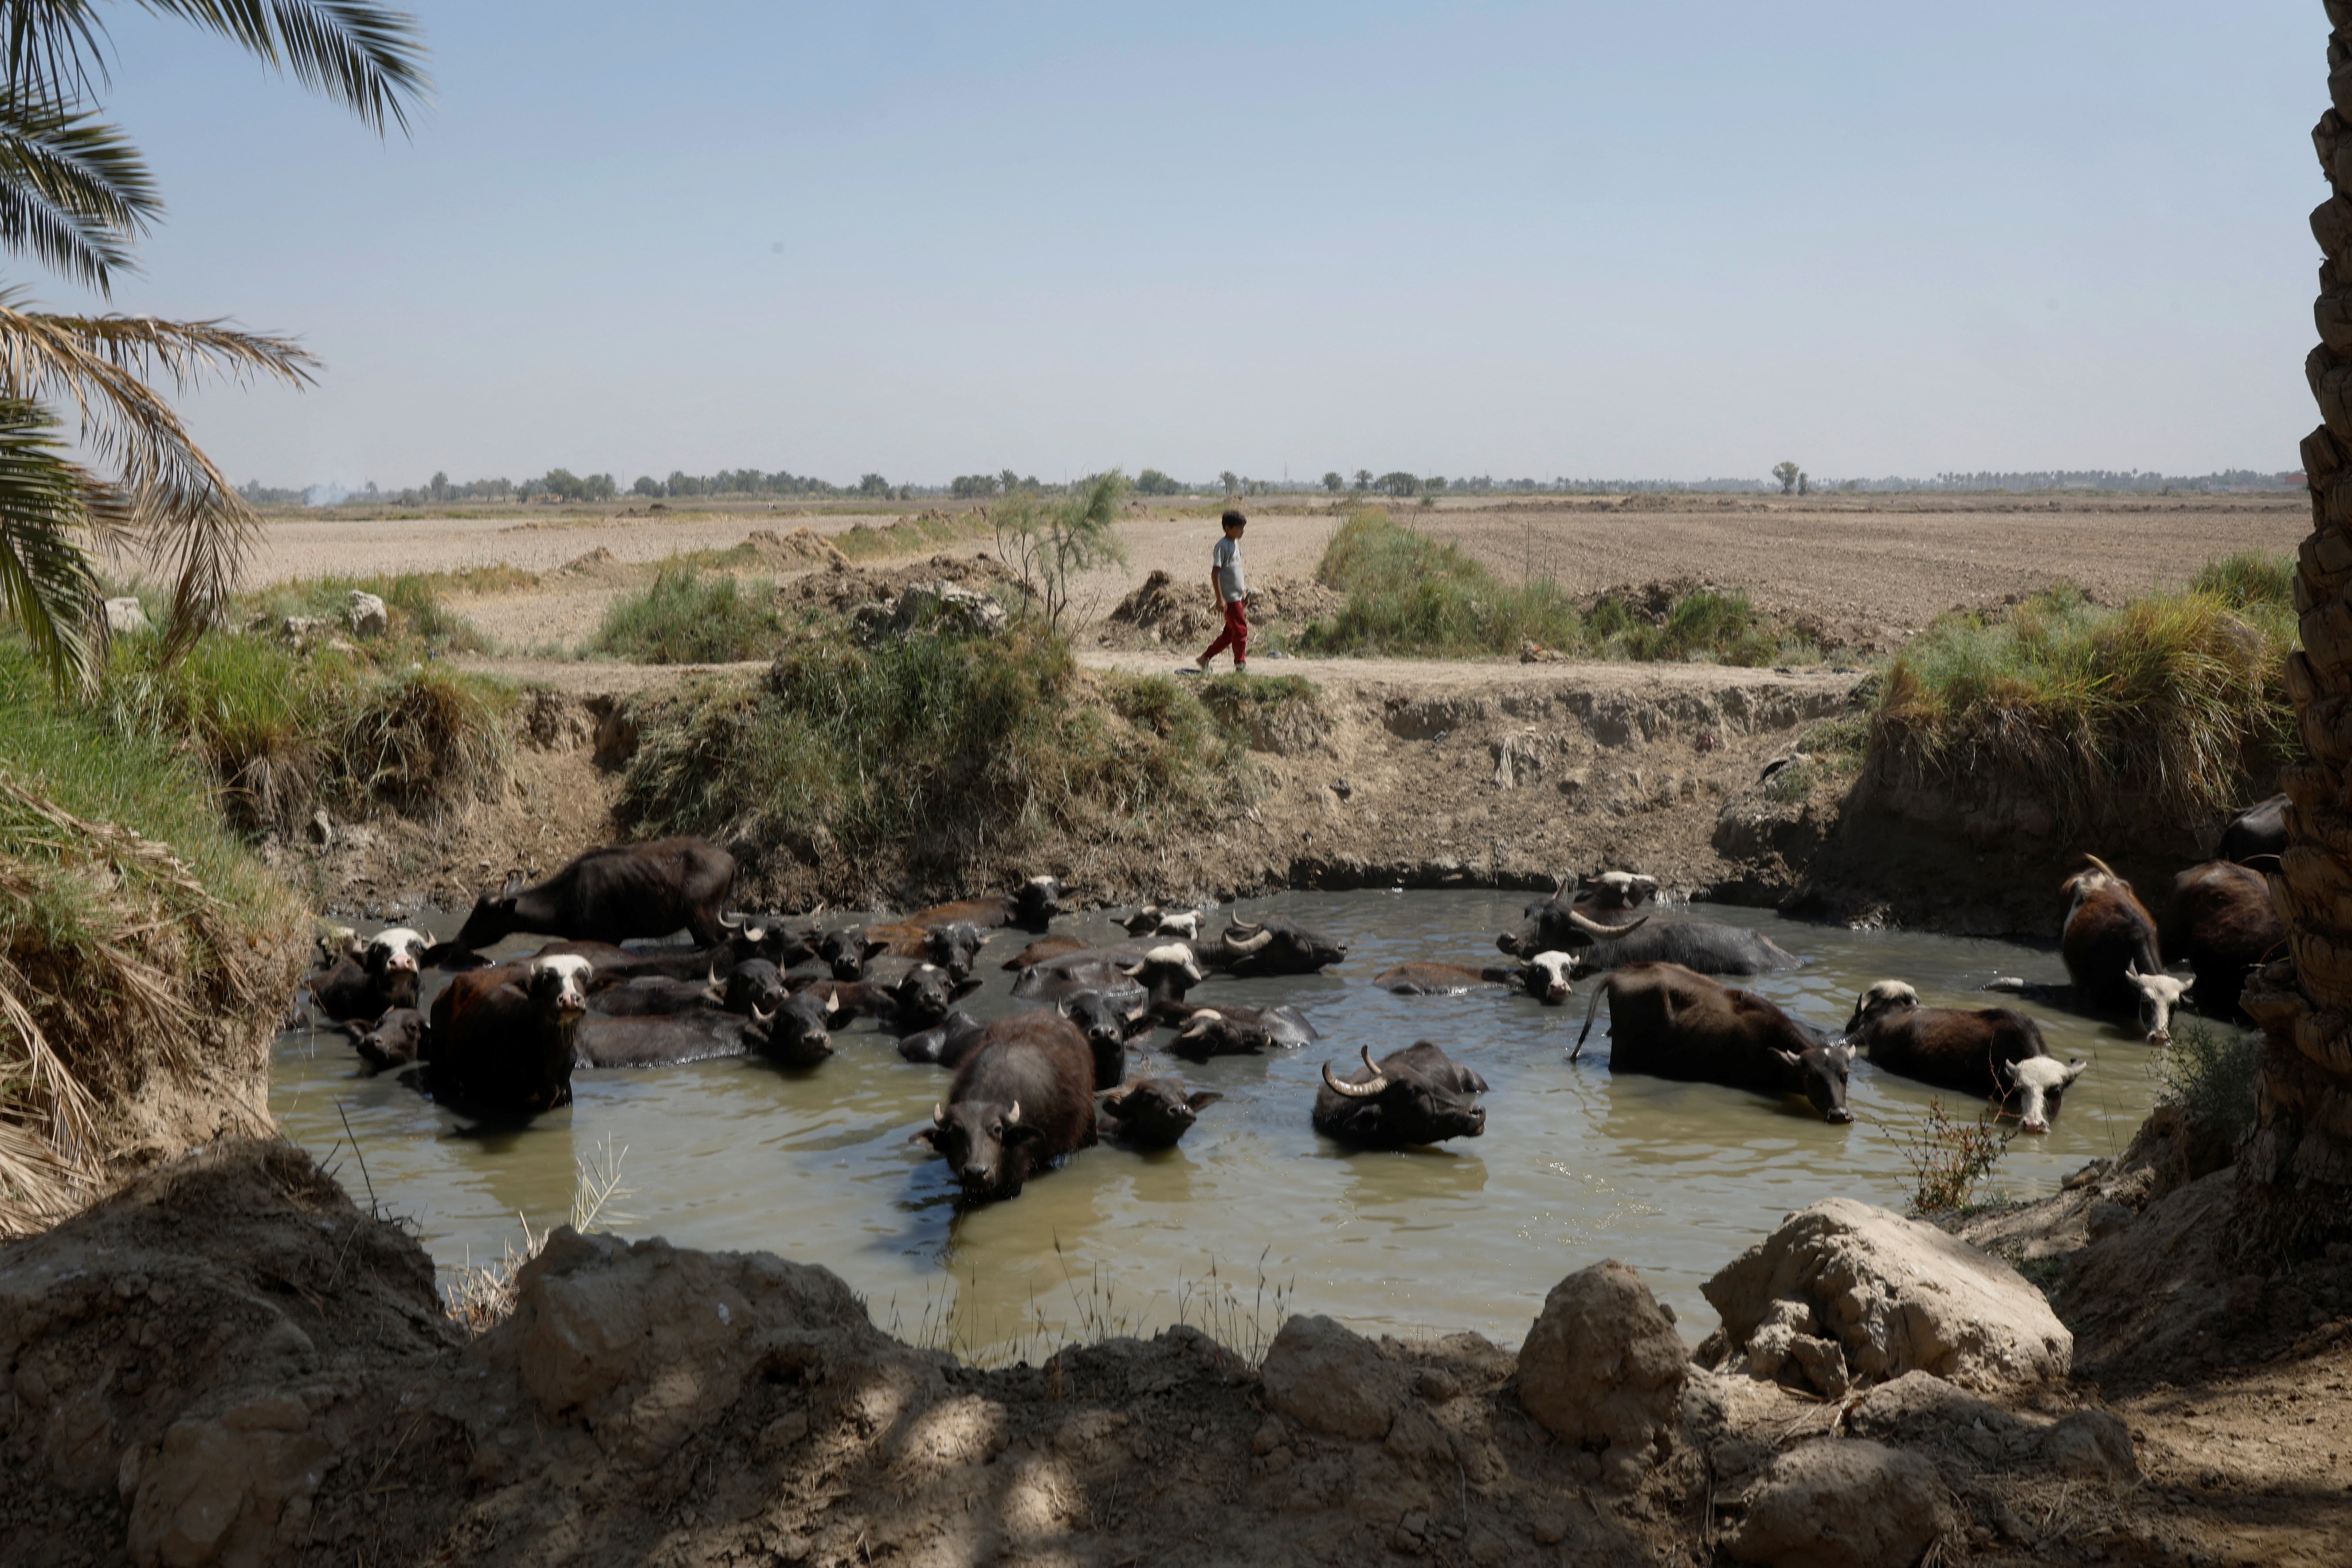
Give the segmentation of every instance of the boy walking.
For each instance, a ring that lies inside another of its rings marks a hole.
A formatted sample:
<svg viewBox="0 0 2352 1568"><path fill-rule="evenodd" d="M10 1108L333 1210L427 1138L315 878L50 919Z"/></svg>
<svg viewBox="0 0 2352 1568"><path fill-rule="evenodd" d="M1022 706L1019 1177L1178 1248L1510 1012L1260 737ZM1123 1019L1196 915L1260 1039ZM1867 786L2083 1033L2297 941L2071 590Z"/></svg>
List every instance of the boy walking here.
<svg viewBox="0 0 2352 1568"><path fill-rule="evenodd" d="M1216 655L1231 647L1236 673L1245 673L1248 636L1246 617L1246 591L1240 546L1248 520L1238 509L1226 509L1222 519L1223 536L1213 550L1212 589L1223 618L1223 631L1195 663L1204 673Z"/></svg>

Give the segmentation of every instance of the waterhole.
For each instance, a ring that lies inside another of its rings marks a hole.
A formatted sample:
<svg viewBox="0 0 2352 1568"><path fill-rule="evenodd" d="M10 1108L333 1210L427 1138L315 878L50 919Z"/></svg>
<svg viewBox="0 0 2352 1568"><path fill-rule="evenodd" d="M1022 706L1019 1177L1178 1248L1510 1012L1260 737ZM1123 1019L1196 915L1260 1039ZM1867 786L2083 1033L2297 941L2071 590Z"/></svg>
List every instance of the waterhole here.
<svg viewBox="0 0 2352 1568"><path fill-rule="evenodd" d="M1463 995L1396 997L1370 985L1375 972L1407 958L1499 964L1493 937L1518 921L1526 894L1419 891L1280 895L1234 906L1241 919L1278 913L1349 943L1348 963L1319 976L1204 983L1192 999L1300 1005L1326 1037L1305 1050L1185 1065L1154 1043L1136 1054L1132 1074L1173 1072L1223 1095L1175 1151L1145 1156L1102 1145L1034 1180L1018 1200L960 1210L941 1163L908 1142L948 1087L946 1071L906 1063L870 1022L835 1036L836 1056L804 1076L747 1060L575 1075L573 1104L520 1131L477 1131L387 1076L366 1078L340 1033L289 1030L276 1043L272 1105L279 1124L384 1212L408 1219L444 1271L488 1261L567 1215L580 1163L618 1158L621 1186L598 1225L702 1248L761 1249L832 1268L862 1292L881 1326L983 1362L1031 1355L1076 1336L1149 1331L1182 1320L1260 1344L1283 1312L1325 1312L1368 1331L1409 1334L1471 1328L1514 1344L1561 1276L1606 1257L1635 1265L1695 1339L1715 1323L1697 1287L1792 1210L1835 1194L1902 1209L1915 1183L1906 1155L1932 1100L1972 1121L1975 1101L1854 1064L1851 1126L1829 1126L1797 1101L1610 1072L1603 1014L1580 1062L1568 1062L1589 991L1558 1009L1493 988ZM1975 989L1999 973L2063 982L2055 952L1916 931L1857 932L1702 904L1674 913L1759 927L1808 964L1746 983L1826 1031L1842 1028L1858 990L1881 977L1910 980L1928 1005L1988 1005ZM1350 1153L1318 1137L1307 1124L1321 1063L1433 1039L1488 1080L1486 1134L1424 1152ZM2120 1152L2159 1092L2152 1051L2116 1028L2029 1003L2054 1055L2090 1058L2049 1135L2014 1139L1987 1194L2035 1196L2092 1157ZM1015 1008L1001 963L1031 938L995 932L977 968L987 984L963 1005L983 1019ZM1085 914L1055 927L1105 942L1126 938L1109 916ZM447 934L454 920L411 921Z"/></svg>

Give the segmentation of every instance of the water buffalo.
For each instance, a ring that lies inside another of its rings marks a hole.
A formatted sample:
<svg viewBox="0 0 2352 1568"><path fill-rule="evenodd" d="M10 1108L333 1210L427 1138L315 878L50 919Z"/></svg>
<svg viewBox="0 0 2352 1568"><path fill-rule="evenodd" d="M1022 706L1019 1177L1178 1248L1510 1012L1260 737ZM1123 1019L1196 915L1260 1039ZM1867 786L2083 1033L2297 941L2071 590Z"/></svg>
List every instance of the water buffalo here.
<svg viewBox="0 0 2352 1568"><path fill-rule="evenodd" d="M734 965L721 980L715 956L707 978L700 983L650 975L634 978L618 986L593 988L589 1000L592 1011L610 1016L646 1016L713 1009L747 1016L755 1011L772 1012L783 1004L788 994L780 973L772 962L754 958Z"/></svg>
<svg viewBox="0 0 2352 1568"><path fill-rule="evenodd" d="M1173 1147L1196 1121L1198 1111L1223 1097L1215 1091L1187 1092L1181 1078L1152 1078L1139 1080L1117 1090L1101 1091L1097 1098L1097 1123L1102 1138L1141 1151L1157 1151Z"/></svg>
<svg viewBox="0 0 2352 1568"><path fill-rule="evenodd" d="M1201 1014L1213 1012L1224 1020L1246 1029L1262 1030L1265 1037L1263 1045L1294 1049L1321 1038L1320 1032L1302 1011L1291 1005L1259 1006L1223 1003L1213 1007L1181 1003L1156 1008L1154 1013L1160 1021L1173 1026L1181 1032ZM1254 1046L1234 1047L1238 1049L1264 1048ZM1179 1054L1187 1054L1180 1044Z"/></svg>
<svg viewBox="0 0 2352 1568"><path fill-rule="evenodd" d="M1327 1061L1310 1117L1314 1130L1342 1142L1363 1148L1391 1150L1434 1143L1450 1138L1483 1136L1486 1112L1474 1100L1488 1089L1481 1075L1451 1060L1433 1042L1421 1041L1374 1062L1367 1047L1360 1047L1363 1067L1346 1079L1338 1078Z"/></svg>
<svg viewBox="0 0 2352 1568"><path fill-rule="evenodd" d="M2186 963L2192 969L2203 1005L2218 1013L2234 1015L2248 973L2285 942L2287 932L2273 906L2264 877L2246 866L2218 858L2179 872L2157 925L2160 957L2165 964Z"/></svg>
<svg viewBox="0 0 2352 1568"><path fill-rule="evenodd" d="M413 1008L417 1005L420 962L431 944L422 931L397 926L366 939L346 938L341 957L325 972L310 976L304 984L323 1014L335 1023L374 1018L392 1008Z"/></svg>
<svg viewBox="0 0 2352 1568"><path fill-rule="evenodd" d="M586 986L592 968L584 958L559 956L476 970L456 976L434 1001L425 1042L423 1084L436 1100L468 1113L499 1117L528 1117L570 1103L577 1033L586 1008Z"/></svg>
<svg viewBox="0 0 2352 1568"><path fill-rule="evenodd" d="M1576 903L1589 910L1612 911L1633 908L1655 897L1659 885L1654 878L1623 871L1605 871L1593 876L1585 884Z"/></svg>
<svg viewBox="0 0 2352 1568"><path fill-rule="evenodd" d="M1023 971L1047 960L1090 949L1094 945L1084 939L1066 934L1053 934L1037 938L1000 966L1007 972Z"/></svg>
<svg viewBox="0 0 2352 1568"><path fill-rule="evenodd" d="M937 906L912 913L893 926L927 929L956 923L967 923L984 930L1014 927L1042 933L1061 910L1061 901L1068 890L1051 876L1032 876L1013 895L992 894Z"/></svg>
<svg viewBox="0 0 2352 1568"><path fill-rule="evenodd" d="M772 1010L756 1009L741 1028L745 1045L751 1053L782 1067L799 1068L814 1067L833 1054L830 1033L835 1012L825 998L809 993L787 998Z"/></svg>
<svg viewBox="0 0 2352 1568"><path fill-rule="evenodd" d="M1274 1047L1271 1032L1257 1020L1227 1014L1217 1008L1202 1007L1192 1012L1168 1047L1173 1054L1190 1060L1204 1061L1215 1056L1255 1054Z"/></svg>
<svg viewBox="0 0 2352 1568"><path fill-rule="evenodd" d="M986 1026L961 1009L954 1009L940 1023L927 1029L900 1037L898 1047L902 1058L909 1061L955 1068L977 1047Z"/></svg>
<svg viewBox="0 0 2352 1568"><path fill-rule="evenodd" d="M1535 953L1517 968L1501 972L1514 989L1532 997L1548 1005L1563 1005L1569 999L1572 991L1573 959L1568 954L1558 951Z"/></svg>
<svg viewBox="0 0 2352 1568"><path fill-rule="evenodd" d="M582 1068L604 1069L659 1067L739 1057L748 1053L747 1020L707 1007L688 1012L667 1014L613 1015L593 1009L581 1020L575 1040L575 1066Z"/></svg>
<svg viewBox="0 0 2352 1568"><path fill-rule="evenodd" d="M1556 898L1531 904L1520 930L1497 936L1499 950L1518 956L1555 951L1568 954L1576 975L1645 962L1671 963L1705 974L1753 974L1796 967L1801 962L1760 932L1748 928L1686 921L1664 921L1647 915L1616 925L1603 924L1572 904L1563 904Z"/></svg>
<svg viewBox="0 0 2352 1568"><path fill-rule="evenodd" d="M1280 916L1270 916L1261 922L1231 921L1216 944L1203 944L1198 951L1200 959L1208 965L1237 978L1313 973L1344 960L1348 944L1305 929Z"/></svg>
<svg viewBox="0 0 2352 1568"><path fill-rule="evenodd" d="M778 928L755 926L730 931L724 941L708 947L629 948L608 942L562 941L544 943L532 957L577 956L588 959L593 967L593 991L601 991L645 978L688 981L709 979L714 970L724 975L741 963L757 961L778 965L797 942L778 940Z"/></svg>
<svg viewBox="0 0 2352 1568"><path fill-rule="evenodd" d="M2168 1043L2170 1013L2192 984L2164 974L2156 924L2129 885L2097 857L2085 855L2090 867L2067 879L2061 889L2071 900L2061 940L2061 953L2074 988L2075 1005L2105 1015L2135 1014L2149 1045Z"/></svg>
<svg viewBox="0 0 2352 1568"><path fill-rule="evenodd" d="M1203 916L1198 910L1179 911L1167 910L1156 905L1145 905L1120 922L1130 935L1148 938L1172 938L1192 942L1200 941Z"/></svg>
<svg viewBox="0 0 2352 1568"><path fill-rule="evenodd" d="M1057 1003L1058 1010L1078 1026L1096 1053L1098 1066L1106 1053L1119 1065L1123 1078L1125 1045L1139 1033L1149 1029L1151 1017L1150 1005L1130 992L1116 997L1093 989L1065 994ZM1119 1080L1116 1078L1097 1087L1110 1088Z"/></svg>
<svg viewBox="0 0 2352 1568"><path fill-rule="evenodd" d="M2016 1113L2026 1133L2046 1133L2064 1089L2086 1068L2082 1059L2062 1064L2050 1056L2037 1024L2029 1016L2006 1008L1964 1009L1922 1007L1916 991L1905 982L1879 981L1859 995L1843 1037L1884 1070L1932 1084L1974 1092Z"/></svg>
<svg viewBox="0 0 2352 1568"><path fill-rule="evenodd" d="M427 1026L425 1015L415 1007L391 1007L372 1022L350 1021L341 1026L363 1062L374 1072L409 1065L421 1059Z"/></svg>
<svg viewBox="0 0 2352 1568"><path fill-rule="evenodd" d="M736 862L727 851L701 837L670 837L643 844L604 847L586 852L541 882L519 889L511 880L499 894L481 896L453 942L459 947L479 951L520 931L568 939L612 942L664 936L683 928L707 948L744 922L723 914L736 873Z"/></svg>
<svg viewBox="0 0 2352 1568"><path fill-rule="evenodd" d="M925 1029L944 1020L952 1003L978 989L982 982L969 976L958 982L935 964L919 963L895 977L881 975L856 982L819 982L796 994L824 996L845 1018L872 1017L887 1029L899 1034Z"/></svg>
<svg viewBox="0 0 2352 1568"><path fill-rule="evenodd" d="M1372 984L1399 994L1460 994L1483 984L1509 983L1509 972L1496 969L1475 969L1429 961L1411 961L1387 968L1373 977Z"/></svg>
<svg viewBox="0 0 2352 1568"><path fill-rule="evenodd" d="M968 1200L1017 1197L1031 1173L1097 1142L1094 1064L1087 1043L1073 1024L1052 1010L1034 1009L998 1019L987 1026L981 1041L959 1068L945 1102L934 1108L932 1123L911 1139L940 1153Z"/></svg>
<svg viewBox="0 0 2352 1568"><path fill-rule="evenodd" d="M1607 973L1595 987L1582 1030L1569 1059L1580 1053L1603 996L1611 1002L1612 1072L1633 1072L1679 1080L1712 1082L1769 1093L1802 1095L1830 1123L1845 1124L1853 1119L1845 1102L1853 1047L1828 1041L1767 999L1675 963L1647 962L1620 967Z"/></svg>
<svg viewBox="0 0 2352 1568"><path fill-rule="evenodd" d="M2286 795L2281 793L2242 811L2225 827L2214 852L2215 858L2274 870L2286 847L2285 814L2291 802Z"/></svg>
<svg viewBox="0 0 2352 1568"><path fill-rule="evenodd" d="M1017 998L1048 1000L1081 990L1096 990L1116 997L1139 993L1150 1005L1181 1003L1186 992L1206 976L1192 947L1178 942L1140 950L1129 945L1090 949L1045 961L1023 972L1014 982L1012 994Z"/></svg>
<svg viewBox="0 0 2352 1568"><path fill-rule="evenodd" d="M966 920L921 926L909 921L868 927L864 933L871 953L918 959L939 965L958 980L969 973L986 936L980 927Z"/></svg>

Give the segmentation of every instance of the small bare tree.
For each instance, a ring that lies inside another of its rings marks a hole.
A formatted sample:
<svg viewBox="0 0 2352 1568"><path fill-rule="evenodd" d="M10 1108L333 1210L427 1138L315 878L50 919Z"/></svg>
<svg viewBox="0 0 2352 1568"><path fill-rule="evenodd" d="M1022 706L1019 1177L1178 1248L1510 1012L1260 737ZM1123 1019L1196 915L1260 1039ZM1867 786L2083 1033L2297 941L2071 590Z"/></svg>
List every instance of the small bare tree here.
<svg viewBox="0 0 2352 1568"><path fill-rule="evenodd" d="M1125 549L1112 528L1130 484L1121 470L1113 469L1076 485L1068 496L1047 505L1034 489L1023 489L994 508L992 516L1000 556L1016 570L1033 602L1043 605L1049 626L1058 632L1070 602L1071 578L1097 565L1125 563Z"/></svg>

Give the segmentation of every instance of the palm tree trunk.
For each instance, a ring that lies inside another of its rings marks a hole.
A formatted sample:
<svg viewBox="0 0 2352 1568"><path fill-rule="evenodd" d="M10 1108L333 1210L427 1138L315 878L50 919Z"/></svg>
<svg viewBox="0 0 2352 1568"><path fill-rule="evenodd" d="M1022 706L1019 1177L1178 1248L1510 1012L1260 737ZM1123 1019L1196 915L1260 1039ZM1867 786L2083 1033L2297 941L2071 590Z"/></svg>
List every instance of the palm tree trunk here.
<svg viewBox="0 0 2352 1568"><path fill-rule="evenodd" d="M2346 787L2352 772L2352 0L2327 0L2330 108L2314 130L2314 142L2332 194L2311 216L2312 229L2324 254L2315 316L2322 341L2305 364L2325 423L2303 441L2302 453L2313 502L2313 533L2302 543L2295 593L2303 648L2288 657L2286 677L2308 761L2282 771L2281 786L2292 800L2282 873L2270 879L2273 903L2288 927L2290 955L2254 973L2242 1001L2264 1031L2256 1128L2240 1155L2240 1224L2233 1248L2245 1258L2291 1258L2352 1234L2352 799Z"/></svg>

